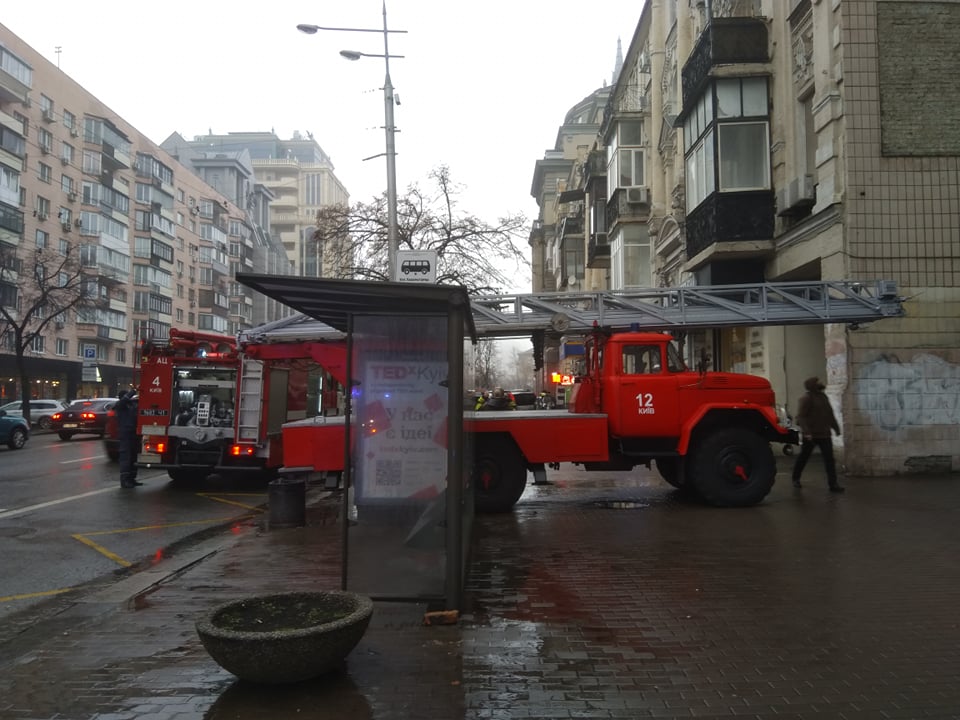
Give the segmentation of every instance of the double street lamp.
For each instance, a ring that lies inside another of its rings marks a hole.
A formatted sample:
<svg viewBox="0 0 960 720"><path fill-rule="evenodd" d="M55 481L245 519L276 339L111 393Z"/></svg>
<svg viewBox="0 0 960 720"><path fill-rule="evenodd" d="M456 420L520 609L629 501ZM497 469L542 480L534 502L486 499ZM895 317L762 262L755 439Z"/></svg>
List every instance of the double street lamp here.
<svg viewBox="0 0 960 720"><path fill-rule="evenodd" d="M403 58L403 55L390 55L388 41L389 33L406 33L406 30L389 30L387 24L387 12L384 0L383 5L383 28L379 29L339 27L327 27L310 24L298 24L297 29L307 34L314 34L321 30L327 31L383 33L383 54L372 54L349 50L339 51L342 56L351 60L357 60L363 57L383 58L385 63L384 99L387 179L388 229L388 273L390 281L397 280L398 232L395 141L394 108L396 100L391 79L389 59L394 58ZM381 156L377 154L363 159L367 160Z"/></svg>

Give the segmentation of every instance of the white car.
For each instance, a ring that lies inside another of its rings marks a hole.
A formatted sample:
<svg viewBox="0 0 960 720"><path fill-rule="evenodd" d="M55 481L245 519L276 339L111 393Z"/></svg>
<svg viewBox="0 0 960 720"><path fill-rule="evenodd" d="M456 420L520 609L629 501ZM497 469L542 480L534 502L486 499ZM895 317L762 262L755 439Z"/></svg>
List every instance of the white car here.
<svg viewBox="0 0 960 720"><path fill-rule="evenodd" d="M66 407L65 403L57 400L37 399L30 400L30 409L31 423L38 426L42 429L46 430L50 428L52 415L65 409ZM14 401L1 406L0 409L6 412L10 416L22 416L22 401Z"/></svg>

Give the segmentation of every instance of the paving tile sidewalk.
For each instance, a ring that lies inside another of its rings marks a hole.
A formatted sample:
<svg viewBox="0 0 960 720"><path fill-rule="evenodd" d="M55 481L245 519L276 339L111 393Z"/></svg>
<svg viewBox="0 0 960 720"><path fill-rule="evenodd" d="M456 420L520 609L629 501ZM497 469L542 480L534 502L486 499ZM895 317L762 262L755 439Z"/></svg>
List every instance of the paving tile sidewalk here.
<svg viewBox="0 0 960 720"><path fill-rule="evenodd" d="M310 504L307 527L263 532L252 522L202 542L153 571L164 580L140 595L130 591L151 578L137 576L97 590L0 646L0 720L60 718L84 720L231 718L710 718L960 718L960 626L958 622L960 535L954 529L960 505L957 477L847 479L848 494L831 496L814 457L805 475L803 492L793 492L781 461L780 483L762 507L724 511L688 504L649 474L599 474L564 468L555 485L531 487L513 513L478 518L464 614L457 626L423 627L420 604L377 603L372 625L342 671L317 681L269 689L243 684L214 664L200 645L192 623L206 608L235 597L265 591L334 588L339 584L339 526L331 499Z"/></svg>

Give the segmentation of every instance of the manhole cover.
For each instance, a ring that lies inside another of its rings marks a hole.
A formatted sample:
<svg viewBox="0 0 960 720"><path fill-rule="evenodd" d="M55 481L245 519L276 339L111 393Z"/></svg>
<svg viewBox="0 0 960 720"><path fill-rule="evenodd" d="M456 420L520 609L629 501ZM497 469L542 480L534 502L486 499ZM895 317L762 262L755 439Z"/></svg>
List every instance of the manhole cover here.
<svg viewBox="0 0 960 720"><path fill-rule="evenodd" d="M648 503L636 500L598 500L593 503L595 506L606 509L639 509L649 507Z"/></svg>

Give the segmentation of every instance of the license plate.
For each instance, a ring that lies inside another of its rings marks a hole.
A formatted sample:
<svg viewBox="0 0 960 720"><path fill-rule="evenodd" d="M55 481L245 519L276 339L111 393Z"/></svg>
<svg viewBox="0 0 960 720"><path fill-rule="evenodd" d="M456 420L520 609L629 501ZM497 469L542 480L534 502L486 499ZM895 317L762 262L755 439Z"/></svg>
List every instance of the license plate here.
<svg viewBox="0 0 960 720"><path fill-rule="evenodd" d="M65 428L77 428L79 424L75 423L66 423L62 425Z"/></svg>

